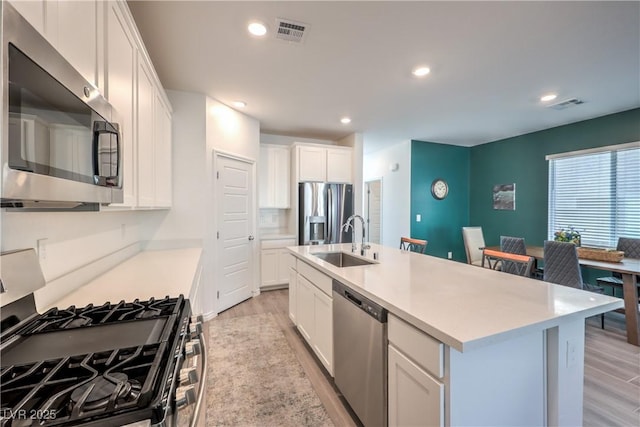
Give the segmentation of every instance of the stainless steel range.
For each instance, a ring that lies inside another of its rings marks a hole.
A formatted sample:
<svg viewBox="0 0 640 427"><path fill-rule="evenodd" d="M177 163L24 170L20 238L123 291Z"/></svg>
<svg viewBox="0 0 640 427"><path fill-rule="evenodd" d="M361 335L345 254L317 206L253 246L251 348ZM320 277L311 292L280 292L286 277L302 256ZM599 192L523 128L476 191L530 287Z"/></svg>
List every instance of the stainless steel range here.
<svg viewBox="0 0 640 427"><path fill-rule="evenodd" d="M33 249L5 254L1 257L3 298L0 355L0 425L7 426L180 426L197 425L206 379L206 353L200 318L192 318L189 302L181 296L83 307L53 308L42 314L36 313L33 293L29 293L5 305L5 300L14 300L16 290L28 289L34 285L19 282L25 279L44 283ZM15 269L30 266L28 273L21 274ZM40 274L33 279L33 268Z"/></svg>

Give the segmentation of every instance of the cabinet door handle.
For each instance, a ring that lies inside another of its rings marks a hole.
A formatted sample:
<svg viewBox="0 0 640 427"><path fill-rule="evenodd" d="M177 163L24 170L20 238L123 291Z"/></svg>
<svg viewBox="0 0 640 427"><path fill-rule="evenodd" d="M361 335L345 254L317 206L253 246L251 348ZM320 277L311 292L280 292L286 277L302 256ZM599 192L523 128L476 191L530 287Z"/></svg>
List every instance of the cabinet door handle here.
<svg viewBox="0 0 640 427"><path fill-rule="evenodd" d="M254 236L253 235L249 235L248 238L249 241L253 241L254 240Z"/></svg>

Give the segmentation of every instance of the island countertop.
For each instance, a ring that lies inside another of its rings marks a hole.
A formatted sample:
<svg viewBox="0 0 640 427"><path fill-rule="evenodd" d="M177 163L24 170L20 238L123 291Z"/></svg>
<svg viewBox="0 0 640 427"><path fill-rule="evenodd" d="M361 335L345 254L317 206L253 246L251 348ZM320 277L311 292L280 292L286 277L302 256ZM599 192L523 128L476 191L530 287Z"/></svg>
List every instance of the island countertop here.
<svg viewBox="0 0 640 427"><path fill-rule="evenodd" d="M293 255L383 306L390 312L444 343L461 352L470 350L532 332L545 330L579 318L585 318L623 307L622 299L495 271L458 262L373 244L364 257L373 260L374 251L379 256L375 264L360 266L339 268L313 255L313 253L341 251L351 253L351 244L330 245L300 246L287 248ZM352 255L360 256L359 252Z"/></svg>

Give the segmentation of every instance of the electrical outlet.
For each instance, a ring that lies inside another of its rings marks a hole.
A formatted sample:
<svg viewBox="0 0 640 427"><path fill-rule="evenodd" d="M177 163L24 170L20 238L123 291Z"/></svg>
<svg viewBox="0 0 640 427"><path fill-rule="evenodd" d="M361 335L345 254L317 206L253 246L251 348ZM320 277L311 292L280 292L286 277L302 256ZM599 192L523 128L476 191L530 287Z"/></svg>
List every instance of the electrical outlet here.
<svg viewBox="0 0 640 427"><path fill-rule="evenodd" d="M47 238L42 238L37 240L37 251L40 262L46 260L47 256Z"/></svg>
<svg viewBox="0 0 640 427"><path fill-rule="evenodd" d="M421 222L421 214L417 214L416 217L416 222Z"/></svg>
<svg viewBox="0 0 640 427"><path fill-rule="evenodd" d="M566 359L566 364L567 368L569 368L576 365L577 361L577 350L575 342L572 340L567 340L566 345L567 350Z"/></svg>
<svg viewBox="0 0 640 427"><path fill-rule="evenodd" d="M447 254L447 258L450 259L452 259L452 253L450 250Z"/></svg>

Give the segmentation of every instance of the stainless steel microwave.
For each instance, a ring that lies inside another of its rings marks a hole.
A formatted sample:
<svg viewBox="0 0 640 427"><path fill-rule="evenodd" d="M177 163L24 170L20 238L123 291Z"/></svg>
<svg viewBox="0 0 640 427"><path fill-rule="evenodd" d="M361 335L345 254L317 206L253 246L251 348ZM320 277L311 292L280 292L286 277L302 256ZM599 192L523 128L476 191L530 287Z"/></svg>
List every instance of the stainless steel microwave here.
<svg viewBox="0 0 640 427"><path fill-rule="evenodd" d="M122 141L114 110L96 88L76 70L6 1L2 1L2 58L2 96L1 207L27 209L64 209L97 210L100 204L119 203L123 201L122 180Z"/></svg>

